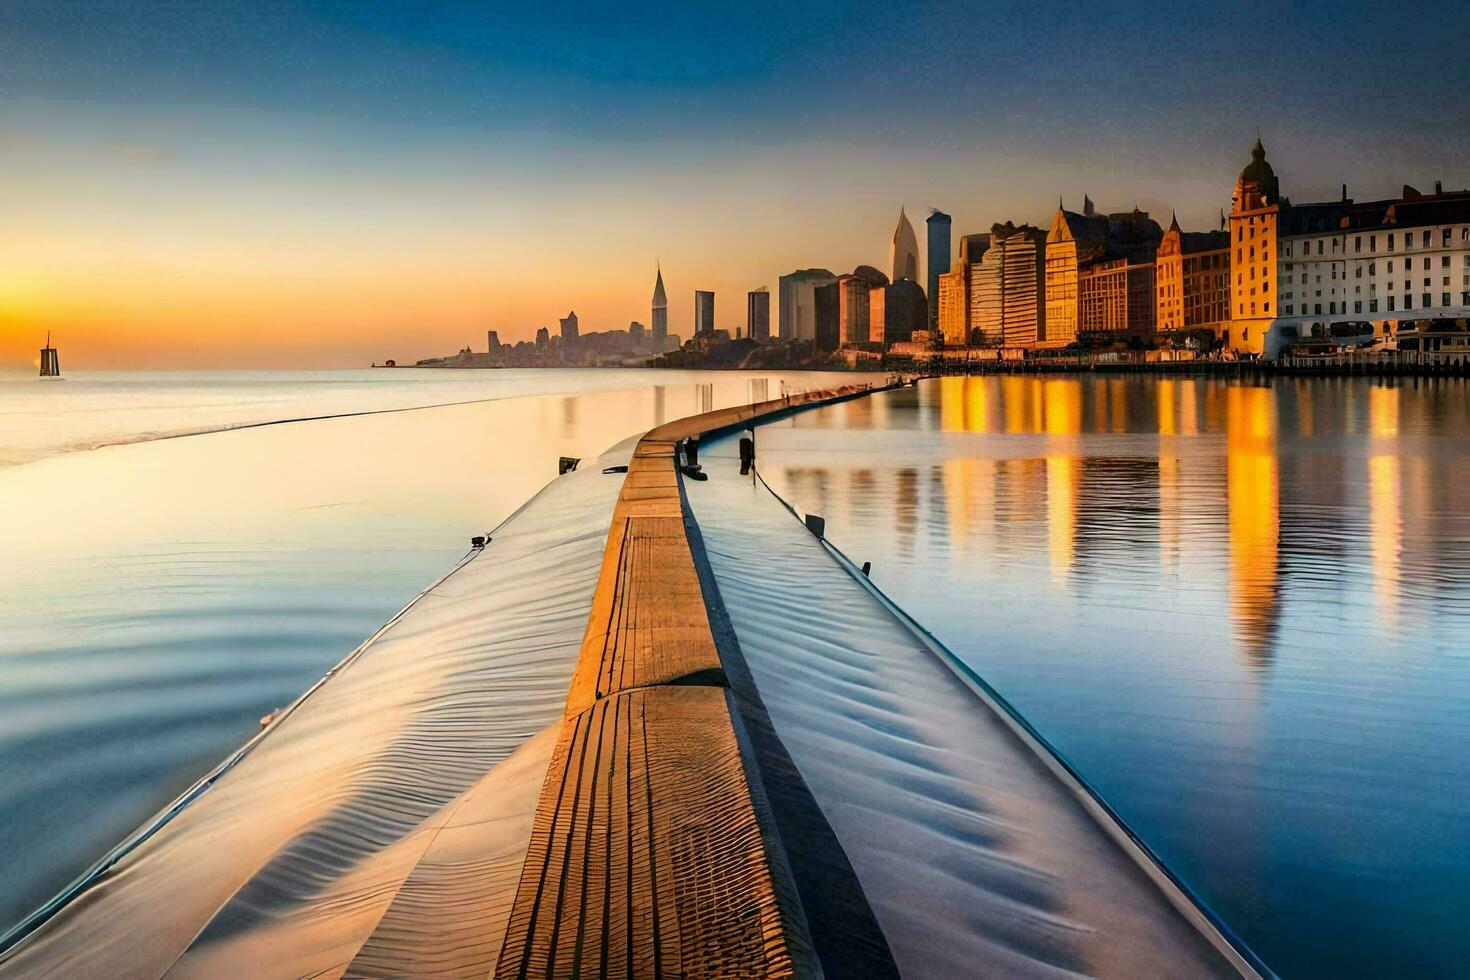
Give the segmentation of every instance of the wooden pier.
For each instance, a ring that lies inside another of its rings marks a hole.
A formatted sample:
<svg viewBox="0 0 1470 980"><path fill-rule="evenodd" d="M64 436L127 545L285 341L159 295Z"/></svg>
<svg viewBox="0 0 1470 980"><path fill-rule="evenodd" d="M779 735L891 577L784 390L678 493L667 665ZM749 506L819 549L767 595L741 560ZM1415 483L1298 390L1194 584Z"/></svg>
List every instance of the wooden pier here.
<svg viewBox="0 0 1470 980"><path fill-rule="evenodd" d="M545 782L497 976L782 976L816 974L808 929L731 692L730 674L719 652L688 536L679 482L687 441L805 405L864 394L867 387L799 395L668 423L645 434L635 451L612 518L601 575L568 698L563 729Z"/></svg>

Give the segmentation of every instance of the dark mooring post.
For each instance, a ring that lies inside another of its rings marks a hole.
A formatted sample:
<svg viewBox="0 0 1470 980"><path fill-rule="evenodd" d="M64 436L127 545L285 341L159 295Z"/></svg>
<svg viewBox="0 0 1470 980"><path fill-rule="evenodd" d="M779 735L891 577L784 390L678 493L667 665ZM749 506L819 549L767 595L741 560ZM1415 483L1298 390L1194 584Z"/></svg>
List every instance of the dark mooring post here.
<svg viewBox="0 0 1470 980"><path fill-rule="evenodd" d="M754 433L752 432L739 440L740 470L741 475L746 475L751 472L755 459L755 452Z"/></svg>

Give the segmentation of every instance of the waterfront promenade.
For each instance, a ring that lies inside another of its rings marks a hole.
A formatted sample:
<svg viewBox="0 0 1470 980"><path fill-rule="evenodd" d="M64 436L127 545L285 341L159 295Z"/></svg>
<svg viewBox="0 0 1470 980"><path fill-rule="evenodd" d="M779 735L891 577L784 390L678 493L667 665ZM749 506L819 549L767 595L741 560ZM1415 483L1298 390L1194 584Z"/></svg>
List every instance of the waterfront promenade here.
<svg viewBox="0 0 1470 980"><path fill-rule="evenodd" d="M1120 830L1051 776L1046 760L1010 731L907 626L829 561L820 571L833 606L854 629L844 649L887 669L853 685L842 658L798 631L776 642L776 656L829 676L826 687L795 703L746 661L739 633L752 620L748 595L727 609L690 500L690 440L713 438L870 390L856 388L802 395L666 424L557 480L491 536L490 543L415 601L262 733L110 857L0 954L0 976L208 975L315 976L759 976L942 975L942 945L966 949L980 972L1208 975L1256 972L1186 894L1114 843ZM979 769L907 772L922 741L874 739L936 706L948 721L925 750L989 761ZM872 770L890 762L887 789L860 801L834 792L833 781L860 784L872 771L843 770L847 745L862 744ZM1000 803L941 834L902 823L915 813L967 814L967 786ZM945 900L932 874L962 856L985 907ZM886 824L913 843L912 864L879 860L892 844L869 832ZM1044 829L1015 852L1002 825L1019 819ZM811 569L813 538L793 541L794 575ZM824 751L822 733L835 715L851 727ZM894 889L912 871L912 891Z"/></svg>

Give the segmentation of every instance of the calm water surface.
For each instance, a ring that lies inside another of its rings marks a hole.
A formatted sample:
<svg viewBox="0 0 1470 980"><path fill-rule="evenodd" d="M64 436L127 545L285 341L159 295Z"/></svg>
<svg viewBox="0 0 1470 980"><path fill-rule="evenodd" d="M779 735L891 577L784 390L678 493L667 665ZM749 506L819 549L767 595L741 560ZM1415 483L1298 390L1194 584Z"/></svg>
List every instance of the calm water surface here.
<svg viewBox="0 0 1470 980"><path fill-rule="evenodd" d="M759 432L761 473L796 508L826 516L829 538L857 561L872 560L875 582L975 667L1039 727L1165 859L1284 976L1462 976L1470 947L1462 916L1470 904L1470 388L1463 382L1282 381L1266 387L1198 380L1015 378L946 379L801 415Z"/></svg>
<svg viewBox="0 0 1470 980"><path fill-rule="evenodd" d="M289 702L464 554L470 537L495 526L555 475L558 455L589 457L662 421L719 407L853 379L850 375L605 371L379 372L75 376L61 384L18 378L0 385L0 459L32 461L0 467L0 844L6 863L0 895L0 932L41 903L256 730L259 716ZM152 437L309 415L391 410L444 400L468 404L224 431L184 438L140 441ZM581 384L582 392L539 395Z"/></svg>

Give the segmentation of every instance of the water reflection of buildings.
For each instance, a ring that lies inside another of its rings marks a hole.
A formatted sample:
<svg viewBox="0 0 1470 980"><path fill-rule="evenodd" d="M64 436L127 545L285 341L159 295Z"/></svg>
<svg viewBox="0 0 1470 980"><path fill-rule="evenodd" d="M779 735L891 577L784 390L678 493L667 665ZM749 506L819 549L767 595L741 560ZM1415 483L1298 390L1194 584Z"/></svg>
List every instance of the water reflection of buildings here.
<svg viewBox="0 0 1470 980"><path fill-rule="evenodd" d="M1264 386L1221 383L1212 379L948 377L890 399L861 400L830 410L828 425L881 431L910 425L962 437L938 452L938 459L914 458L899 434L886 435L904 456L874 464L860 451L849 470L791 472L790 481L821 482L822 508L857 513L856 526L885 529L873 557L887 547L915 568L936 560L1007 576L1034 568L1056 588L1081 595L1090 584L1172 590L1176 610L1224 620L1239 662L1255 668L1269 663L1281 643L1289 596L1298 596L1302 610L1325 605L1374 621L1390 635L1418 621L1415 604L1464 603L1470 559L1470 516L1454 489L1470 482L1470 459L1438 449L1433 439L1457 436L1470 412L1470 391L1454 381L1415 383L1412 390L1353 379L1293 381Z"/></svg>
<svg viewBox="0 0 1470 980"><path fill-rule="evenodd" d="M1260 667L1269 659L1277 626L1279 597L1278 576L1279 493L1276 436L1276 407L1271 388L1235 386L1226 389L1227 485L1230 569L1229 580L1230 609L1236 637L1250 662Z"/></svg>

